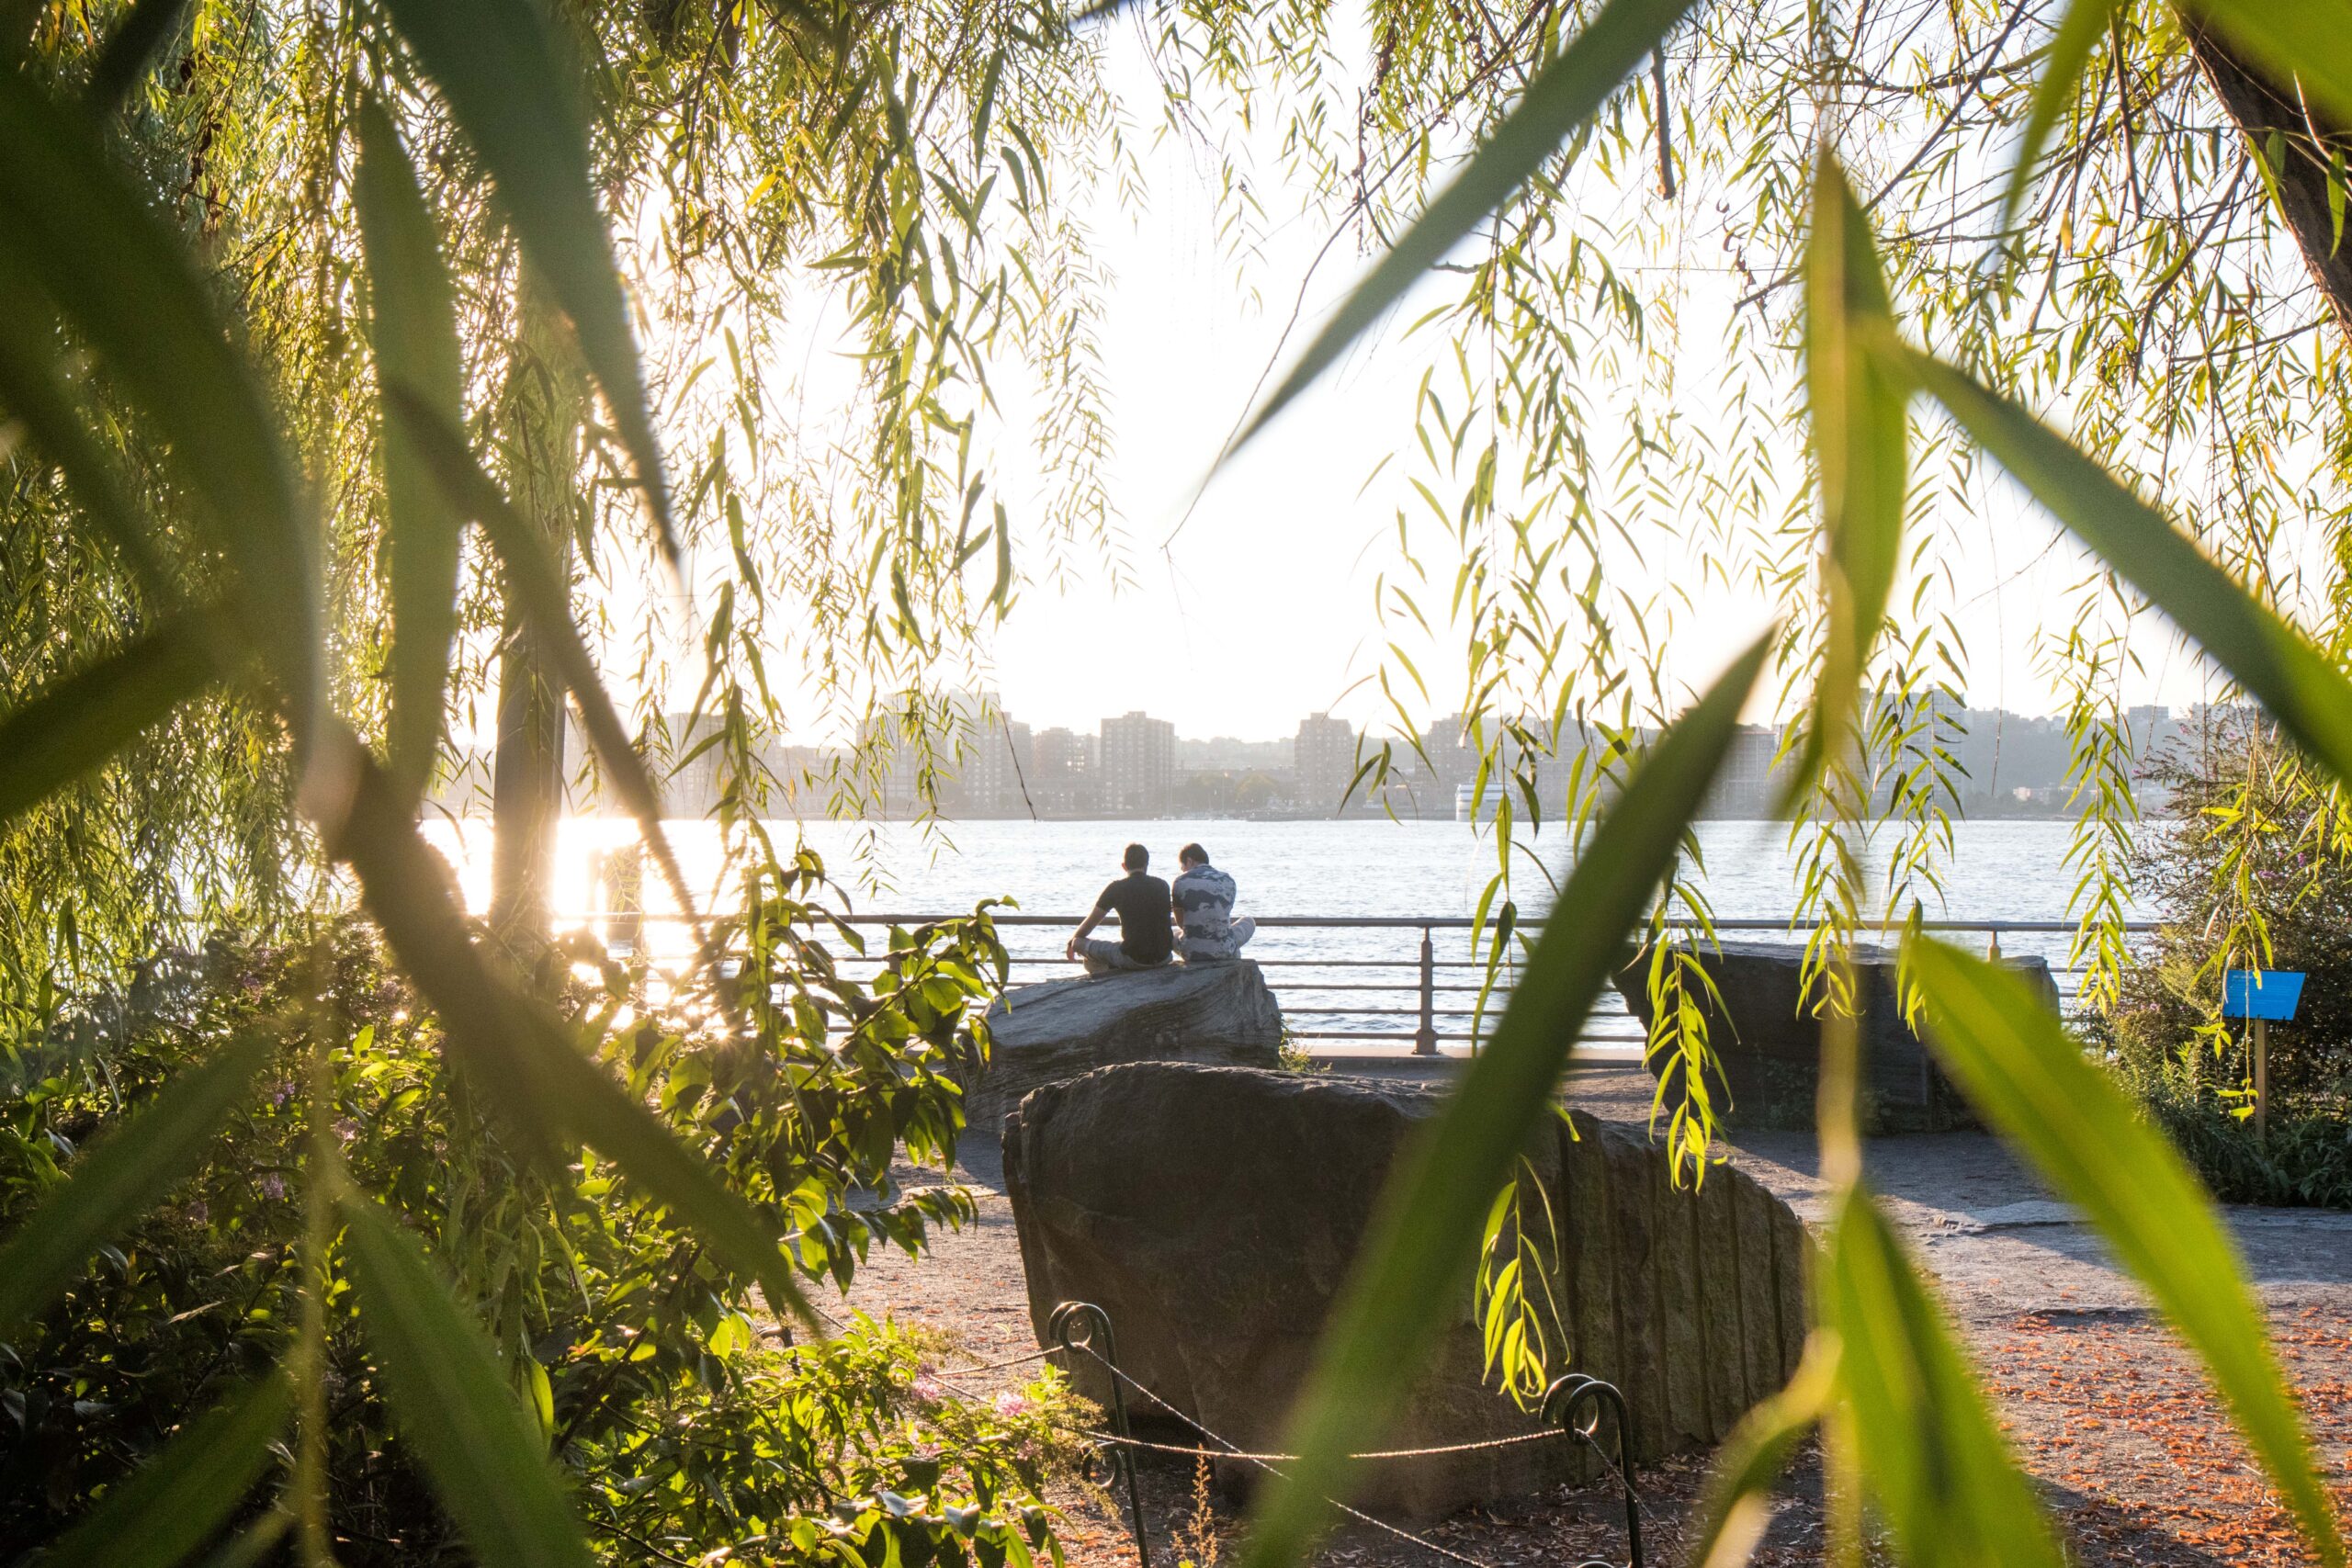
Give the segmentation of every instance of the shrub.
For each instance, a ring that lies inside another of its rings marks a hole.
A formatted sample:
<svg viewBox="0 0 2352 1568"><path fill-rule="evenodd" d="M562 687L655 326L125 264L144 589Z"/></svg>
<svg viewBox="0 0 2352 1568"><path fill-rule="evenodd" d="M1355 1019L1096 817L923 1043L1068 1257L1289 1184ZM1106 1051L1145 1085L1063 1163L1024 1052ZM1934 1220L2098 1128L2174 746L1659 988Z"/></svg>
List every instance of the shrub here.
<svg viewBox="0 0 2352 1568"><path fill-rule="evenodd" d="M413 1227L492 1335L513 1388L575 1481L585 1523L616 1560L642 1561L650 1540L685 1557L756 1535L779 1557L865 1542L879 1558L1018 1561L1052 1543L1040 1490L1067 1395L1049 1379L1016 1406L974 1413L922 1396L916 1371L938 1346L862 1320L838 1338L769 1349L752 1283L718 1266L690 1230L588 1153L568 1164L535 1145L441 1049L436 1029L362 925L346 923L300 944L212 946L152 962L124 991L75 1004L0 1060L0 1233L16 1226L62 1179L78 1146L225 1040L260 1028L280 1035L277 1063L222 1134L206 1168L104 1255L62 1302L0 1348L0 1557L49 1540L226 1388L283 1359L299 1328L307 1139L323 1117L352 1179ZM582 1042L772 1218L804 1276L844 1287L874 1245L920 1251L934 1225L959 1224L974 1211L960 1187L894 1185L899 1157L948 1167L962 1116L955 1076L984 1058L981 1005L1005 968L989 913L890 935L889 963L870 985L843 979L820 932L822 867L808 857L732 928L729 963L674 994L586 949L549 952L541 974ZM425 1488L405 1461L331 1252L327 1348L332 1527L345 1563L413 1562L459 1551ZM329 1084L317 1100L304 1080L311 1049L324 1047Z"/></svg>

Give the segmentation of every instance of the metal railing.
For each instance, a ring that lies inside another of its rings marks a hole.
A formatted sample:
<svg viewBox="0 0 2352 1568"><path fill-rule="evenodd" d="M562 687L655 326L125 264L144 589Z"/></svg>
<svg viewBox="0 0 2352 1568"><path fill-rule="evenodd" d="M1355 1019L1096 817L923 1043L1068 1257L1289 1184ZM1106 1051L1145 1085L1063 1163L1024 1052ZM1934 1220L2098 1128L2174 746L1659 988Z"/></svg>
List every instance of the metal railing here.
<svg viewBox="0 0 2352 1568"><path fill-rule="evenodd" d="M1485 945L1496 924L1469 917L1271 916L1257 918L1258 933L1242 955L1261 967L1279 1000L1291 1039L1327 1052L1351 1046L1367 1053L1434 1055L1450 1046L1473 1052L1498 1019L1520 963L1508 955L1481 1007L1489 972ZM2017 919L1923 920L1923 930L1945 935L1973 935L1995 953L2042 956L2049 964L2064 1005L2071 1007L2083 968L2067 960L2076 926L2071 921ZM1000 912L994 916L1010 953L1015 985L1073 976L1083 972L1061 950L1081 917ZM1579 1036L1586 1048L1614 1055L1638 1051L1645 1039L1642 1025L1612 990L1604 994ZM683 915L599 911L558 918L563 925L603 929L609 943L615 928L684 925ZM1721 939L1778 937L1797 947L1808 934L1783 919L1716 919L1711 925ZM839 918L860 928L911 927L956 917L937 912L856 914ZM888 954L836 954L843 964L881 966ZM2153 931L2154 922L2132 921L2122 928L2132 936ZM1687 932L1699 922L1680 918L1667 923ZM1528 918L1520 926L1539 929L1543 918Z"/></svg>

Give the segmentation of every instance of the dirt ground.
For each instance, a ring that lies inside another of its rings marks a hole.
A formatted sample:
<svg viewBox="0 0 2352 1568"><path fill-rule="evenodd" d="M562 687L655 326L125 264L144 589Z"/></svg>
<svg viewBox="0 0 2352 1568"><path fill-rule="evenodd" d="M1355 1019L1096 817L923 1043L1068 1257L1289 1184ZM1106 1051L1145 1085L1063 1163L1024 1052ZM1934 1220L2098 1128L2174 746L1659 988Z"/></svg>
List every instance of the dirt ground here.
<svg viewBox="0 0 2352 1568"><path fill-rule="evenodd" d="M2310 1561L2211 1392L2133 1284L2107 1260L2096 1238L1986 1135L1947 1134L1872 1140L1865 1156L1869 1176L1937 1281L2010 1431L2082 1564L2292 1564ZM2352 1213L2237 1208L2228 1212L2341 1507L2352 1517ZM995 1140L968 1135L960 1153L964 1177L987 1191L978 1225L944 1239L923 1263L877 1255L857 1279L848 1306L949 1331L969 1358L943 1371L982 1393L1016 1386L1034 1367L964 1376L955 1367L1004 1360L1036 1348ZM1627 1562L1623 1502L1612 1485L1558 1489L1416 1530L1448 1552L1493 1568ZM1239 1511L1218 1502L1203 1511L1189 1462L1147 1455L1140 1471L1155 1568L1235 1552ZM1737 1135L1732 1157L1813 1223L1822 1220L1823 1194L1811 1134L1760 1131ZM1647 1562L1681 1563L1679 1529L1704 1479L1707 1456L1695 1453L1640 1474ZM1821 1559L1818 1465L1808 1453L1788 1476L1759 1563L1793 1565ZM1103 1568L1136 1562L1124 1518L1074 1487L1064 1498L1063 1540L1073 1564ZM1333 1532L1317 1559L1337 1568L1424 1568L1447 1558L1358 1523ZM1569 1101L1601 1117L1637 1122L1647 1114L1647 1082L1634 1066L1582 1067L1570 1078Z"/></svg>

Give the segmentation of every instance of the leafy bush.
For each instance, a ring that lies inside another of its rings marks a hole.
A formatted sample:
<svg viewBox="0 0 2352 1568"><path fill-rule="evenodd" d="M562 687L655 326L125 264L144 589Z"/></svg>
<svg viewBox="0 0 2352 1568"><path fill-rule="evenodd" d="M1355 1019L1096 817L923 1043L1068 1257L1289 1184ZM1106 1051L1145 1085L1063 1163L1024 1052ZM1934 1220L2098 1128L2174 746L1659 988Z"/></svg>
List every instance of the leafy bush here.
<svg viewBox="0 0 2352 1568"><path fill-rule="evenodd" d="M2160 1087L2143 1098L2151 1117L2180 1147L2217 1197L2225 1201L2288 1206L2301 1205L2352 1209L2352 1104L2344 1100L2292 1102L2271 1110L2267 1141L2257 1140L2252 1124L2210 1093L2199 1097Z"/></svg>
<svg viewBox="0 0 2352 1568"><path fill-rule="evenodd" d="M80 1003L7 1051L0 1111L0 1230L12 1231L63 1180L81 1145L153 1096L169 1076L257 1029L279 1039L259 1092L235 1111L207 1163L0 1355L0 1543L10 1553L53 1536L190 1418L290 1354L299 1334L311 1129L325 1124L350 1182L401 1215L490 1332L505 1374L552 1452L575 1477L590 1532L620 1560L668 1540L684 1556L754 1536L791 1556L886 1531L899 1558L1019 1560L1052 1541L1039 1495L1064 1395L1050 1382L1013 1406L975 1412L920 1393L916 1369L937 1346L862 1321L840 1337L767 1350L754 1284L722 1267L691 1230L591 1154L553 1161L440 1046L438 1028L356 921L288 946L214 945L153 962L125 991ZM895 1187L894 1159L948 1167L962 1116L955 1076L984 1059L980 1007L1005 970L989 914L891 934L888 962L871 984L848 980L820 942L822 866L806 855L726 938L732 956L709 982L665 995L656 977L583 950L551 950L540 972L576 1036L781 1229L801 1273L845 1286L875 1244L919 1251L933 1227L969 1217L971 1198L954 1185ZM457 1550L388 1413L335 1248L328 1257L329 1472L335 1550L346 1563L412 1562ZM316 1087L305 1080L312 1050L325 1054Z"/></svg>

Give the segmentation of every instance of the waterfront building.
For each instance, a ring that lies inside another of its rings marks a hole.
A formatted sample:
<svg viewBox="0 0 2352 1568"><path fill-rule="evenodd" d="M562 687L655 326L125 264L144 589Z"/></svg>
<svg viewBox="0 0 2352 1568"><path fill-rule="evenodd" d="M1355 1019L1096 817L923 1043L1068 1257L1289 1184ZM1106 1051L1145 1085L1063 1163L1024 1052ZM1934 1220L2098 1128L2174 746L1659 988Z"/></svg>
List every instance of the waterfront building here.
<svg viewBox="0 0 2352 1568"><path fill-rule="evenodd" d="M1112 814L1153 817L1166 813L1171 806L1174 782L1174 728L1172 723L1151 718L1139 710L1101 721L1101 809Z"/></svg>
<svg viewBox="0 0 2352 1568"><path fill-rule="evenodd" d="M1356 771L1356 736L1351 722L1317 712L1301 722L1294 744L1297 807L1312 815L1328 816L1338 812Z"/></svg>

